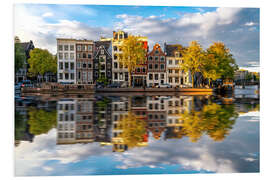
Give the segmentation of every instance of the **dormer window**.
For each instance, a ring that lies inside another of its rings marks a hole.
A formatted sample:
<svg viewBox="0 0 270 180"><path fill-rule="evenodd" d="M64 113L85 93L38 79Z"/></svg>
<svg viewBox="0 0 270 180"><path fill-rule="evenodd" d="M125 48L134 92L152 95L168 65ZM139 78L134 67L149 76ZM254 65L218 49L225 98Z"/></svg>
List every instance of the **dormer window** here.
<svg viewBox="0 0 270 180"><path fill-rule="evenodd" d="M159 54L159 51L157 50L156 49L155 54Z"/></svg>

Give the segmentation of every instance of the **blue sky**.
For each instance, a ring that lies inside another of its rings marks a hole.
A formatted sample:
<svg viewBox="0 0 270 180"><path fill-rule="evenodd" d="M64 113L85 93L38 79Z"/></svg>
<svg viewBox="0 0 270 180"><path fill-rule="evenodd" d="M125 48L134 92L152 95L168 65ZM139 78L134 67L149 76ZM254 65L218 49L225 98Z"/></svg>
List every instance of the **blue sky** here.
<svg viewBox="0 0 270 180"><path fill-rule="evenodd" d="M193 40L197 40L205 48L215 41L223 41L230 49L240 67L248 67L257 71L259 66L259 32L260 28L259 13L259 9L253 8L236 8L192 7L143 6L88 5L40 4L16 4L14 7L14 29L15 35L18 35L22 41L27 41L32 40L37 47L49 49L52 53L56 53L56 38L60 37L71 38L80 38L98 40L100 36L111 37L113 30L124 30L130 33L142 35L148 37L150 48L151 49L154 43L159 43L162 45L166 42L171 44L178 43L188 46L189 42Z"/></svg>

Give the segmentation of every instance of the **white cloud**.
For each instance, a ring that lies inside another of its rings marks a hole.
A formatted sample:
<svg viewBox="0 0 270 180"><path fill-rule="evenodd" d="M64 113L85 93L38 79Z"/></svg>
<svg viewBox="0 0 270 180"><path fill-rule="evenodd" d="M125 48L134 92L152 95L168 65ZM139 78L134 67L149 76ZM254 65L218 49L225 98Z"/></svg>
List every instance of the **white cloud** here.
<svg viewBox="0 0 270 180"><path fill-rule="evenodd" d="M244 24L246 25L244 26L253 26L258 24L253 22L248 22Z"/></svg>
<svg viewBox="0 0 270 180"><path fill-rule="evenodd" d="M42 17L52 17L54 14L51 12L47 12L43 14Z"/></svg>

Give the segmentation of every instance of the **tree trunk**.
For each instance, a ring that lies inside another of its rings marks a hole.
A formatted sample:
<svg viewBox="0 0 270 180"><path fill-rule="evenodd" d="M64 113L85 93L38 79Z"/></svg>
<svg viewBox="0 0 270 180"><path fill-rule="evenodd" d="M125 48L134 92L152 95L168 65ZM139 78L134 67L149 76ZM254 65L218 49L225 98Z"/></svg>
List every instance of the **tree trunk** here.
<svg viewBox="0 0 270 180"><path fill-rule="evenodd" d="M129 80L128 78L129 82L129 87L131 87L132 83L131 85L132 81L131 83L131 71L129 71Z"/></svg>
<svg viewBox="0 0 270 180"><path fill-rule="evenodd" d="M194 88L194 74L192 72L192 88Z"/></svg>

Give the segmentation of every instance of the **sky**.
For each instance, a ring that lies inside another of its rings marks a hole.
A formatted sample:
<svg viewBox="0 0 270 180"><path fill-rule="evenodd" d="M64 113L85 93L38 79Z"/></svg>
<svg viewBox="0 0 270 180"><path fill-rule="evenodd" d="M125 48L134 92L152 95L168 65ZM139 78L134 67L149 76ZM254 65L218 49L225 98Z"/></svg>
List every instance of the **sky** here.
<svg viewBox="0 0 270 180"><path fill-rule="evenodd" d="M135 35L147 36L150 50L156 42L163 46L166 41L167 45L176 43L188 46L189 42L196 40L206 49L214 42L219 41L223 42L230 50L240 68L244 68L253 71L259 71L260 58L259 51L260 25L259 16L260 12L258 8L236 8L192 7L143 6L90 5L38 4L14 4L14 35L18 35L22 42L33 40L35 47L47 49L52 53L56 54L56 38L71 38L97 40L101 37L112 37L112 31L123 30Z"/></svg>
<svg viewBox="0 0 270 180"><path fill-rule="evenodd" d="M16 176L24 176L75 175L118 174L159 174L168 173L172 174L191 173L225 173L248 172L255 172L259 171L259 161L260 157L259 152L259 128L260 118L258 110L257 112L250 112L240 115L229 134L222 142L215 142L206 135L202 136L196 143L191 143L187 137L180 139L170 139L164 140L162 136L160 140L155 140L150 134L148 146L131 149L123 153L112 152L112 146L100 146L98 143L63 145L56 145L57 131L55 128L51 130L46 134L35 136L33 142L22 141L19 146L15 148L15 172Z"/></svg>

